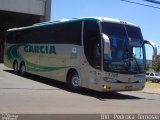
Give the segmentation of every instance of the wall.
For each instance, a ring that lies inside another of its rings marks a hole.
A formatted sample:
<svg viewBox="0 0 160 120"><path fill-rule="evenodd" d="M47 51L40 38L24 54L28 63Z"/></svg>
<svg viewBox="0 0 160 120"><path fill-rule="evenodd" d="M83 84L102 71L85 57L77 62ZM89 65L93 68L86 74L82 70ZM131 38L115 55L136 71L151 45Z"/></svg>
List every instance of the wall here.
<svg viewBox="0 0 160 120"><path fill-rule="evenodd" d="M13 28L16 27L20 27L32 25L36 23L47 21L51 20L50 19L51 9L51 0L0 0L0 62L3 61L3 53L5 37L7 29Z"/></svg>

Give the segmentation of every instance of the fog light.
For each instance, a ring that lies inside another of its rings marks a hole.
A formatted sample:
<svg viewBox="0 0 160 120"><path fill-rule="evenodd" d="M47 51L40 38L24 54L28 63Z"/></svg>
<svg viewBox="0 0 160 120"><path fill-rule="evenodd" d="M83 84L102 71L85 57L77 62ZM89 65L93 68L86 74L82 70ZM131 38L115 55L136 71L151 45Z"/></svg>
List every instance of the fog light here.
<svg viewBox="0 0 160 120"><path fill-rule="evenodd" d="M103 87L104 91L108 91L109 89L109 87L105 85L103 85Z"/></svg>

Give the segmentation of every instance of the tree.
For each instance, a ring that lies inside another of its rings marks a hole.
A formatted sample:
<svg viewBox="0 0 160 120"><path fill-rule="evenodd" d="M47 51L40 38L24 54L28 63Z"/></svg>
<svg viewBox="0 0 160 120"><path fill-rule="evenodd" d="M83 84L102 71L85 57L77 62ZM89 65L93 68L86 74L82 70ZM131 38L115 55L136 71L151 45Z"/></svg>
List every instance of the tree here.
<svg viewBox="0 0 160 120"><path fill-rule="evenodd" d="M147 72L150 68L150 65L148 64L146 64L146 70Z"/></svg>
<svg viewBox="0 0 160 120"><path fill-rule="evenodd" d="M154 71L155 70L157 72L159 72L160 70L160 59L157 58L153 63L152 67Z"/></svg>

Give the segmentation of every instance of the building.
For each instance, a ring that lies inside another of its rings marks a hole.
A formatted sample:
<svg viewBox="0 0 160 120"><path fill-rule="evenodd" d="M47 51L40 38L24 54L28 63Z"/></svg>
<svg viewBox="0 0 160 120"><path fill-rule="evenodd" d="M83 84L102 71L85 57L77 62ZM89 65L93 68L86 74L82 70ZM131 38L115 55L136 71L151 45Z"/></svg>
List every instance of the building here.
<svg viewBox="0 0 160 120"><path fill-rule="evenodd" d="M0 59L1 63L3 61L4 43L5 38L7 29L11 28L20 27L31 25L35 23L44 22L44 21L48 21L50 20L51 8L51 0L0 0Z"/></svg>

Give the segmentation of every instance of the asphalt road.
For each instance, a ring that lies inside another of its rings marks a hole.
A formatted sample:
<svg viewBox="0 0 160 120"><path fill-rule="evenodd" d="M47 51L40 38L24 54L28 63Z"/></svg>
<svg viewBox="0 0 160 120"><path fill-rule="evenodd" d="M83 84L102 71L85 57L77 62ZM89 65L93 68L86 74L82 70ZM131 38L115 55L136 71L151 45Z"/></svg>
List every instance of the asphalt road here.
<svg viewBox="0 0 160 120"><path fill-rule="evenodd" d="M129 92L107 93L99 93L94 91L83 89L82 92L76 93L69 91L65 84L57 81L33 75L29 75L25 78L14 74L12 70L7 68L2 64L0 64L0 113L23 113L27 114L32 113L45 114L68 113L77 114L84 113L86 114L113 113L160 113L160 95L156 94L145 93L140 91L136 92Z"/></svg>

